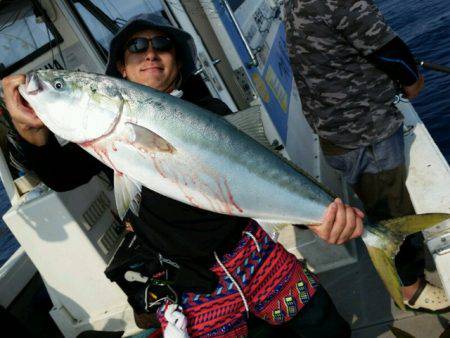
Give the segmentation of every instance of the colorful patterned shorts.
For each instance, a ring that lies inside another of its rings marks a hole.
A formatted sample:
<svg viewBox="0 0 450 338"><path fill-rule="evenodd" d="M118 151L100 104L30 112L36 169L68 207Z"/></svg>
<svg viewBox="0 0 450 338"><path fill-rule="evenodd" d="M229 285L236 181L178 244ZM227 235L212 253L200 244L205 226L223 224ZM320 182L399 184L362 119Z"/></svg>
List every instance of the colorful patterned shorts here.
<svg viewBox="0 0 450 338"><path fill-rule="evenodd" d="M310 272L304 269L295 256L287 252L282 245L273 242L267 234L257 223L252 221L243 232L243 236L234 250L220 258L221 262L236 282L230 279L222 267L216 263L211 269L219 278L219 283L215 291L210 294L183 293L181 304L184 314L188 320L188 332L191 337L242 337L247 335L247 314L243 299L236 286L235 282L240 286L251 313L273 325L281 324L293 318L310 299L318 286L317 278ZM164 328L165 324L161 308L158 316ZM247 235L247 231L254 236Z"/></svg>

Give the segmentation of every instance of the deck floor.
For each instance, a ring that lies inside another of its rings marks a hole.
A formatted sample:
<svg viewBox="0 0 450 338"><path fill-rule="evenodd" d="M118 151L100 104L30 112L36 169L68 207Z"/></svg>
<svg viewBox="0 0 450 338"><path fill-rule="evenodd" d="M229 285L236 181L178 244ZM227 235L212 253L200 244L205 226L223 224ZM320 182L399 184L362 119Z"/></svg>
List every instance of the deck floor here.
<svg viewBox="0 0 450 338"><path fill-rule="evenodd" d="M438 337L445 329L450 327L450 313L435 315L402 311L395 307L385 289L372 264L362 241L358 240L357 247L358 261L354 264L320 274L320 280L330 294L342 316L352 325L353 333L352 338L370 338L375 337L390 338L395 337L390 330L391 325L398 328L417 338L431 338ZM431 259L427 259L427 279L439 286L439 278L433 268Z"/></svg>
<svg viewBox="0 0 450 338"><path fill-rule="evenodd" d="M450 327L450 313L439 315L421 314L408 311L401 311L394 306L371 263L362 241L358 240L357 246L358 261L354 264L326 272L319 275L321 281L333 299L339 311L352 326L354 338L391 338L395 337L390 331L390 327L394 326L418 338L438 338L445 328ZM45 297L42 281L37 274L24 293L15 302L12 307L12 313L18 317L26 327L38 337L55 338L62 337L48 314L52 304ZM434 283L439 284L436 272L432 272L431 259L429 259L430 270L427 274L428 279ZM28 307L31 299L38 297L38 306L32 309Z"/></svg>

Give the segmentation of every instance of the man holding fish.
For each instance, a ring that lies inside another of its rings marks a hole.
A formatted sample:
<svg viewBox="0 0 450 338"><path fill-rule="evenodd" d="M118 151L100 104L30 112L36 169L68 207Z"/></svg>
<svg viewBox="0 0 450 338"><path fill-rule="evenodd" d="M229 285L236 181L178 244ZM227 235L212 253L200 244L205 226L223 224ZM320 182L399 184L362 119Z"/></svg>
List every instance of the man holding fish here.
<svg viewBox="0 0 450 338"><path fill-rule="evenodd" d="M278 243L274 243L256 222L248 218L220 214L184 204L142 187L139 215L128 214L136 235L154 252L176 263L179 267L174 288L181 297L179 303L187 320L187 332L194 337L212 334L216 336L242 336L247 334L246 320L250 314L293 335L331 337L350 336L349 326L337 312L325 290L318 284L317 279ZM163 18L155 15L141 15L130 20L111 41L110 54L106 75L123 78L165 93L171 93L219 115L231 113L224 103L207 95L193 94L186 85L195 69L196 50L190 34L173 27ZM18 87L26 82L25 75L13 75L2 80L6 104L18 132L24 140L23 147L32 164L33 169L47 185L58 191L68 190L89 181L92 176L102 171L111 173L110 169L72 143L61 147L51 133L19 94ZM362 212L337 199L328 206L320 225L309 227L319 236L330 243L341 244L362 234ZM157 314L164 327L177 331L185 330L186 322L172 320L177 310L172 307L164 313L165 306L161 306ZM52 82L57 90L65 85L64 81ZM143 137L155 137L149 134Z"/></svg>

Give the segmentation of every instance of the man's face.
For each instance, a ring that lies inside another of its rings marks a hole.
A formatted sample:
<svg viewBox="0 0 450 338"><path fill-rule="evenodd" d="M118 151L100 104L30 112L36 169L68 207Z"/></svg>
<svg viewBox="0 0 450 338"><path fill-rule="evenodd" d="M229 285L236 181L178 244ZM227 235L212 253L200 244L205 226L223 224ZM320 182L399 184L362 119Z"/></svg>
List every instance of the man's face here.
<svg viewBox="0 0 450 338"><path fill-rule="evenodd" d="M175 47L167 51L158 51L154 50L150 42L148 49L145 51L137 53L132 52L126 49L124 55L124 63L118 65L118 68L124 78L129 80L161 91L170 93L175 87L175 83L178 77L180 65L176 62ZM127 43L136 38L146 38L150 39L156 36L168 36L163 32L150 29L135 33L128 39Z"/></svg>

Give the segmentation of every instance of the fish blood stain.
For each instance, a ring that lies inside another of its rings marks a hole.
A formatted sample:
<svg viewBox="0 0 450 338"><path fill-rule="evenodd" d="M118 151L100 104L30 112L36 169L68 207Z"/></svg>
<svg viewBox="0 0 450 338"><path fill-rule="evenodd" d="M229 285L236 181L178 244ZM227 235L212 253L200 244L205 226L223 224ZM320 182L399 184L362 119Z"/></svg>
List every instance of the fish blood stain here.
<svg viewBox="0 0 450 338"><path fill-rule="evenodd" d="M224 183L227 189L227 195L228 199L235 208L241 213L243 213L243 209L240 208L235 201L232 194L231 193L230 189L226 180L225 179Z"/></svg>

